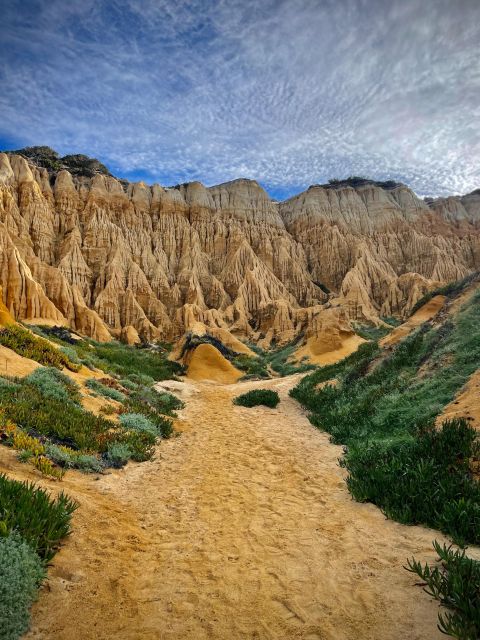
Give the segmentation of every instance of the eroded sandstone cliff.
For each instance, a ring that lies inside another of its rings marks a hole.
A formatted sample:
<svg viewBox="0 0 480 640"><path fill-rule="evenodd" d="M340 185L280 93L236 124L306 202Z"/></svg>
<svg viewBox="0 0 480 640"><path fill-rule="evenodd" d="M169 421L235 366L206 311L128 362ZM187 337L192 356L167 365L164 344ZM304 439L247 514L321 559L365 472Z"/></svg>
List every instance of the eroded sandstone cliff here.
<svg viewBox="0 0 480 640"><path fill-rule="evenodd" d="M352 187L347 183L314 187L282 203L273 202L256 182L242 179L208 188L197 182L170 188L121 181L100 173L90 177L40 168L20 155L0 154L0 282L6 307L16 319L50 319L100 340L110 340L112 335L133 341L157 338L171 340L199 322L209 328L227 330L241 338L286 341L302 331L311 336L322 324L321 315L333 307L349 320L378 322L381 316L405 315L424 292L439 282L455 280L480 267L480 193L425 202L403 185L380 186L369 182Z"/></svg>

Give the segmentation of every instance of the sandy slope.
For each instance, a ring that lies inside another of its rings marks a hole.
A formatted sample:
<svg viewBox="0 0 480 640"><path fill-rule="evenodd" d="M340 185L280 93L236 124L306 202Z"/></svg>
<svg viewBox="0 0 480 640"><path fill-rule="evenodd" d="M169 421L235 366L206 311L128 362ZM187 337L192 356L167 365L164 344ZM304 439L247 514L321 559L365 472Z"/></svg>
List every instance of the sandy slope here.
<svg viewBox="0 0 480 640"><path fill-rule="evenodd" d="M82 502L74 522L74 533L55 560L48 584L34 608L34 624L28 639L124 639L229 640L240 639L405 640L442 638L436 628L437 605L415 584L415 578L401 567L409 556L432 559L431 540L442 536L421 527L407 527L388 521L373 505L359 505L349 498L337 460L342 450L329 444L327 436L312 428L296 403L286 393L297 377L293 377L265 382L239 383L227 386L196 382L178 426L183 435L160 445L155 462L132 466L98 479L69 471L61 487ZM267 385L278 389L283 399L277 410L263 408L247 409L231 405L231 398L247 388ZM15 477L33 477L33 472L15 462L13 453L0 446L0 461Z"/></svg>

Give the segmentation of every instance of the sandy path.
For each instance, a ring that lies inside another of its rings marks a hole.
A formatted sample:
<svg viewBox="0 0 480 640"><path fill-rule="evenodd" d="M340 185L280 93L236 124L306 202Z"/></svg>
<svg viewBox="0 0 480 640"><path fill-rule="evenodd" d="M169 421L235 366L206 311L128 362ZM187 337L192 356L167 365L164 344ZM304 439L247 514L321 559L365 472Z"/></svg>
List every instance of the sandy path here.
<svg viewBox="0 0 480 640"><path fill-rule="evenodd" d="M267 639L422 640L444 637L436 630L437 605L415 584L415 578L401 567L409 556L432 559L431 540L442 536L421 527L407 527L388 521L373 505L359 505L349 498L337 461L342 449L329 444L327 436L312 428L298 405L286 395L296 377L257 383L238 383L229 387L203 383L189 400L178 426L183 435L161 445L156 460L96 479L75 473L68 473L62 487L81 501L82 506L75 518L75 532L56 558L49 583L34 608L34 623L28 639L152 639L203 640ZM275 386L283 397L278 409L234 407L231 397L253 386ZM10 452L1 459L17 476L22 473Z"/></svg>

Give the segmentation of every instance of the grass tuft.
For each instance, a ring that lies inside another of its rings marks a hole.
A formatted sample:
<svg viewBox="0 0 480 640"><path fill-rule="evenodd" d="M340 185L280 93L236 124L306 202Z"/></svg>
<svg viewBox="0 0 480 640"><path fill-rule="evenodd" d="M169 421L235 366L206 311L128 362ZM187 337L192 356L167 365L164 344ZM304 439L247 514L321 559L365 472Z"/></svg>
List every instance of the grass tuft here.
<svg viewBox="0 0 480 640"><path fill-rule="evenodd" d="M255 389L236 397L233 401L236 405L242 406L250 408L256 406L263 405L274 409L278 404L280 400L277 392L266 389Z"/></svg>

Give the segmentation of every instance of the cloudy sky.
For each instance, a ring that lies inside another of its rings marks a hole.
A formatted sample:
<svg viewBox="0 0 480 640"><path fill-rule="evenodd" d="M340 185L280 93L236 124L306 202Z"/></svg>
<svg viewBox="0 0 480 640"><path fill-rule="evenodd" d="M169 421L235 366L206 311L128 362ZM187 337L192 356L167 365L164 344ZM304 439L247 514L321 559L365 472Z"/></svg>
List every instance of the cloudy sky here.
<svg viewBox="0 0 480 640"><path fill-rule="evenodd" d="M197 179L209 185L242 176L257 179L278 199L330 178L356 175L404 181L422 195L464 193L480 187L480 0L200 0L0 0L0 149L47 143L63 154L79 152L101 158L117 176L171 184Z"/></svg>

